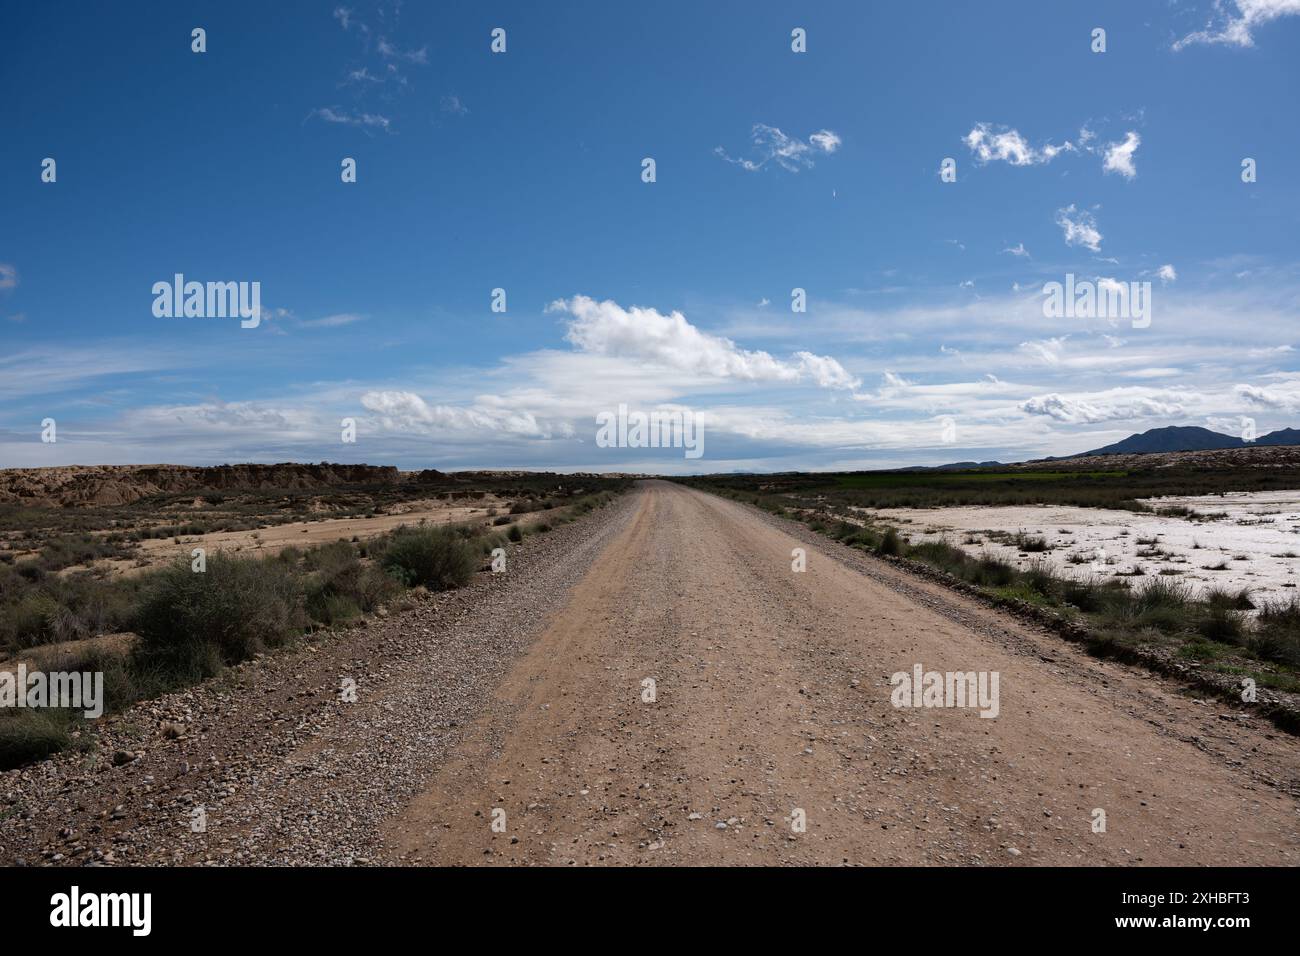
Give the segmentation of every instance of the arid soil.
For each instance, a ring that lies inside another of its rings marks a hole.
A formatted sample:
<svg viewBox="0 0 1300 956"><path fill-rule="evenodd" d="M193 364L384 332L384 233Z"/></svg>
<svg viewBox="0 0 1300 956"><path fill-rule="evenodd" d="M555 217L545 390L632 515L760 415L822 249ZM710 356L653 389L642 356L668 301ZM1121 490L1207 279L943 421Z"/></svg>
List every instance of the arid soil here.
<svg viewBox="0 0 1300 956"><path fill-rule="evenodd" d="M394 484L401 480L401 472L390 466L284 463L267 465L251 464L198 467L171 465L103 466L72 466L19 469L0 469L0 501L42 506L122 505L159 493L213 490L242 491L262 489L322 489L359 482Z"/></svg>
<svg viewBox="0 0 1300 956"><path fill-rule="evenodd" d="M511 503L487 496L470 505L462 501L421 500L401 503L386 514L288 523L270 526L253 531L226 531L182 535L179 542L166 538L147 539L140 544L139 552L128 559L101 559L93 564L121 574L142 573L181 557L188 558L193 548L240 553L274 554L290 546L306 548L354 537L366 539L390 532L402 525L432 524L437 525L484 519L493 506L504 514ZM515 519L524 526L539 519L524 515ZM64 573L75 573L86 568L78 565L65 569Z"/></svg>
<svg viewBox="0 0 1300 956"><path fill-rule="evenodd" d="M0 776L0 863L162 863L659 864L1189 864L1294 865L1300 861L1300 740L1221 703L1195 699L1159 677L1088 657L1059 639L780 519L668 482L645 482L617 503L515 550L508 571L381 621L236 669L225 679L113 718L96 755L68 755ZM973 709L893 707L890 674L924 670L998 672L999 714L988 720ZM338 686L347 675L358 681L357 704L339 701ZM191 833L191 810L201 804L208 831ZM806 550L807 571L792 570L794 548ZM186 729L176 740L162 730L172 720Z"/></svg>

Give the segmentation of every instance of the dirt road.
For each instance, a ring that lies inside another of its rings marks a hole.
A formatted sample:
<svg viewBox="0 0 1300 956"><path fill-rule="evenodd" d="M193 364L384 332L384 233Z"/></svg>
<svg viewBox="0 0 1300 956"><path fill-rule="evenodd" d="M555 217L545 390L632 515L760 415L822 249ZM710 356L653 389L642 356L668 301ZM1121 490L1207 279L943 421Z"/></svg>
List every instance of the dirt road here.
<svg viewBox="0 0 1300 956"><path fill-rule="evenodd" d="M0 774L0 863L429 864L1196 864L1293 865L1300 862L1300 740L1143 671L1093 659L1055 637L789 522L671 483L654 481L574 524L528 539L511 552L507 574L480 574L467 589L429 597L411 609L239 667L217 681L143 705L103 724L97 749ZM997 717L969 707L894 707L890 677L920 665L924 671L997 674ZM340 701L342 678L356 678L357 701ZM806 571L792 570L795 548L806 552Z"/></svg>
<svg viewBox="0 0 1300 956"><path fill-rule="evenodd" d="M446 863L616 864L783 863L1295 864L1300 858L1295 788L1300 746L1258 722L1219 719L1222 706L1191 701L1152 676L1090 659L1054 639L867 559L853 568L848 551L736 504L661 481L646 484L628 526L606 547L558 615L498 688L495 704L433 778L429 788L384 828L401 860ZM986 719L975 709L892 706L890 676L920 664L926 670L999 673L999 715ZM807 570L792 571L792 548L807 552Z"/></svg>

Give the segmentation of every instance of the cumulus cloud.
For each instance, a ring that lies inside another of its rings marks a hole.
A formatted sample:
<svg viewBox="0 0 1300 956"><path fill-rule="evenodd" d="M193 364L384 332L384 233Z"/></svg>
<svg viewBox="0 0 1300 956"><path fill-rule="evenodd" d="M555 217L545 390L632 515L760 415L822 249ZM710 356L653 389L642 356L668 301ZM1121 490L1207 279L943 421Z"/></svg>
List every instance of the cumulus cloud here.
<svg viewBox="0 0 1300 956"><path fill-rule="evenodd" d="M611 300L600 302L581 295L552 303L548 310L568 313L571 317L565 337L584 353L646 362L685 372L719 378L753 381L796 382L807 379L824 388L853 389L859 384L834 358L798 351L789 362L778 359L764 351L743 350L728 338L707 333L694 326L678 310L664 315L653 309L637 307L624 308Z"/></svg>
<svg viewBox="0 0 1300 956"><path fill-rule="evenodd" d="M1265 408L1293 411L1300 406L1300 383L1290 382L1275 387L1263 387L1247 384L1238 384L1234 390L1235 394L1249 405Z"/></svg>
<svg viewBox="0 0 1300 956"><path fill-rule="evenodd" d="M996 127L988 123L977 123L963 140L980 165L1001 160L1015 166L1026 166L1048 163L1061 153L1075 150L1074 145L1068 141L1058 147L1049 143L1040 148L1035 148L1016 129L1004 126Z"/></svg>
<svg viewBox="0 0 1300 956"><path fill-rule="evenodd" d="M1046 416L1065 424L1094 424L1107 421L1153 418L1183 417L1185 408L1179 403L1151 397L1114 401L1077 399L1052 393L1046 395L1033 397L1022 402L1018 406L1021 411L1031 415Z"/></svg>
<svg viewBox="0 0 1300 956"><path fill-rule="evenodd" d="M1071 205L1057 211L1056 222L1062 229L1065 242L1069 245L1081 245L1095 252L1100 250L1100 244L1103 237L1097 227L1095 218L1089 211L1077 209L1075 205Z"/></svg>
<svg viewBox="0 0 1300 956"><path fill-rule="evenodd" d="M1221 44L1246 48L1255 46L1253 32L1256 28L1281 17L1300 14L1300 0L1231 0L1236 9L1235 15L1227 10L1229 0L1216 0L1214 7L1215 13L1207 23L1204 29L1188 34L1173 44L1174 51L1196 44Z"/></svg>
<svg viewBox="0 0 1300 956"><path fill-rule="evenodd" d="M1129 131L1123 142L1114 142L1107 145L1104 152L1103 169L1105 173L1116 172L1130 180L1136 177L1137 173L1133 157L1142 140L1136 131Z"/></svg>
<svg viewBox="0 0 1300 956"><path fill-rule="evenodd" d="M1163 264L1157 271L1157 275L1163 284L1168 284L1177 281L1177 273L1175 267L1171 264Z"/></svg>
<svg viewBox="0 0 1300 956"><path fill-rule="evenodd" d="M806 141L786 134L778 128L759 123L752 126L751 137L756 159L733 158L720 146L715 148L714 153L725 160L749 171L757 171L772 161L781 168L791 172L797 172L812 167L817 156L834 153L842 143L840 136L832 131L823 129L811 134Z"/></svg>
<svg viewBox="0 0 1300 956"><path fill-rule="evenodd" d="M1057 146L1049 142L1036 147L1015 128L982 123L976 124L963 139L979 165L995 162L1005 162L1012 166L1023 167L1047 164L1063 153L1102 155L1104 172L1116 172L1131 180L1137 175L1133 155L1141 143L1141 136L1135 131L1128 131L1124 139L1101 146L1095 143L1096 133L1086 127L1080 129L1076 142L1066 141Z"/></svg>

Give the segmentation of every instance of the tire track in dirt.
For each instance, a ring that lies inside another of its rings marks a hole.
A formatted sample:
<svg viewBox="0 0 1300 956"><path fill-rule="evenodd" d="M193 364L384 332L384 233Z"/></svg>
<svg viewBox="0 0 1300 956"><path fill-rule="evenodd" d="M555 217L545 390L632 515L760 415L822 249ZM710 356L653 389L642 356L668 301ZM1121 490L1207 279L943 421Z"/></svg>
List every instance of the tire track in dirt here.
<svg viewBox="0 0 1300 956"><path fill-rule="evenodd" d="M413 863L640 864L1293 864L1300 860L1296 798L1186 740L1206 718L1203 704L1182 697L1158 678L1095 660L1058 641L1045 653L1045 637L967 598L872 575L831 554L839 545L795 534L751 509L666 482L646 482L638 492L638 514L609 544L541 635L498 687L493 703L431 779L431 785L383 827L394 860ZM892 707L890 675L919 663L927 670L999 673L1000 715L986 720L970 709ZM1260 748L1279 779L1294 778L1300 746L1253 723L1232 728L1241 764ZM807 549L807 572L791 571L791 549ZM1106 811L1106 833L1092 832L1095 808ZM655 680L656 700L643 702L644 679ZM495 808L504 811L504 831L491 828ZM791 826L805 814L806 831Z"/></svg>

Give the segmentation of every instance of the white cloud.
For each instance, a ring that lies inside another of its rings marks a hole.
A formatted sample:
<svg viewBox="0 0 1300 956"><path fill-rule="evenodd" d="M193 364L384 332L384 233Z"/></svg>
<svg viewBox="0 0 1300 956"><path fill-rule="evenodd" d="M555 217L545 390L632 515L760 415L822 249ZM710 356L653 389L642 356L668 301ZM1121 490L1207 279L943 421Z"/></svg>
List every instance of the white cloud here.
<svg viewBox="0 0 1300 956"><path fill-rule="evenodd" d="M1254 47L1253 29L1283 16L1300 15L1300 0L1233 0L1237 11L1235 16L1225 11L1228 0L1215 0L1215 14L1207 23L1205 29L1188 34L1173 44L1173 50L1180 50L1190 45L1201 43L1248 47Z"/></svg>
<svg viewBox="0 0 1300 956"><path fill-rule="evenodd" d="M886 370L883 374L884 381L877 394L877 398L895 398L913 387L913 383L901 376L891 371Z"/></svg>
<svg viewBox="0 0 1300 956"><path fill-rule="evenodd" d="M333 12L333 17L339 20L343 29L346 30L350 29L352 10L339 6Z"/></svg>
<svg viewBox="0 0 1300 956"><path fill-rule="evenodd" d="M759 123L752 127L751 136L757 156L756 160L730 157L721 146L715 148L714 153L725 160L749 171L757 171L771 161L787 171L796 172L812 167L817 154L831 154L838 149L842 142L839 135L829 130L822 130L812 133L807 141L786 134L778 128Z"/></svg>
<svg viewBox="0 0 1300 956"><path fill-rule="evenodd" d="M1022 342L1018 348L1026 354L1040 361L1045 365L1054 366L1060 365L1065 346L1066 337L1057 337L1052 339Z"/></svg>
<svg viewBox="0 0 1300 956"><path fill-rule="evenodd" d="M1157 274L1162 283L1167 284L1177 281L1177 273L1175 267L1171 264L1164 264L1157 269Z"/></svg>
<svg viewBox="0 0 1300 956"><path fill-rule="evenodd" d="M205 436L225 436L254 434L274 437L279 440L307 440L318 437L320 425L314 413L304 408L282 407L251 401L207 402L197 404L152 406L130 411L123 418L122 425L126 431L158 438L179 436L188 440Z"/></svg>
<svg viewBox="0 0 1300 956"><path fill-rule="evenodd" d="M1278 346L1249 349L1247 353L1251 358L1273 358L1292 353L1296 351L1294 347L1288 344L1278 345Z"/></svg>
<svg viewBox="0 0 1300 956"><path fill-rule="evenodd" d="M677 310L665 316L654 309L635 307L626 309L611 300L600 302L581 295L552 303L548 311L562 311L572 316L565 338L585 353L653 363L666 368L712 377L750 381L797 382L807 377L823 388L854 388L859 383L834 358L798 351L791 361L782 361L763 351L746 351L727 338L707 333L694 326Z"/></svg>
<svg viewBox="0 0 1300 956"><path fill-rule="evenodd" d="M390 133L391 119L380 114L360 113L352 113L332 107L327 107L314 110L307 117L317 116L327 122L369 128L378 128Z"/></svg>
<svg viewBox="0 0 1300 956"><path fill-rule="evenodd" d="M98 344L85 347L66 345L12 351L0 350L0 400L14 401L28 397L103 386L103 381L112 376L144 376L190 368L202 363L190 352L158 347L121 347L114 345ZM215 356L210 350L205 357L208 361L216 356L223 361L232 360L229 354Z"/></svg>
<svg viewBox="0 0 1300 956"><path fill-rule="evenodd" d="M1139 134L1134 131L1129 131L1123 142L1114 142L1107 145L1104 155L1103 169L1106 173L1117 172L1127 179L1132 179L1136 177L1137 173L1133 158L1135 153L1141 142Z"/></svg>
<svg viewBox="0 0 1300 956"><path fill-rule="evenodd" d="M821 130L810 135L809 142L815 147L826 153L833 153L838 149L842 142L841 138L837 134L832 131L826 130Z"/></svg>
<svg viewBox="0 0 1300 956"><path fill-rule="evenodd" d="M1147 418L1175 418L1184 416L1184 408L1181 404L1153 397L1143 397L1117 401L1076 399L1053 393L1024 400L1018 407L1027 414L1045 416L1066 424L1093 424L1108 421Z"/></svg>
<svg viewBox="0 0 1300 956"><path fill-rule="evenodd" d="M397 431L413 431L431 434L458 432L485 434L502 434L528 438L546 439L571 433L567 427L556 428L553 424L540 422L530 411L494 403L493 399L482 399L467 407L439 404L431 405L412 391L368 391L359 398L363 407L376 414L385 429Z"/></svg>
<svg viewBox="0 0 1300 956"><path fill-rule="evenodd" d="M1087 210L1079 210L1072 204L1057 211L1056 222L1062 229L1065 242L1069 245L1081 245L1095 252L1100 250L1100 244L1103 237L1097 228L1095 217Z"/></svg>
<svg viewBox="0 0 1300 956"><path fill-rule="evenodd" d="M1142 141L1137 131L1128 131L1123 141L1113 142L1101 148L1093 143L1097 135L1085 126L1080 129L1076 144L1066 141L1059 145L1048 143L1036 148L1015 128L978 122L963 139L979 165L1000 161L1012 166L1023 167L1047 164L1063 153L1102 155L1104 172L1117 172L1130 180L1137 175L1132 157Z"/></svg>
<svg viewBox="0 0 1300 956"><path fill-rule="evenodd" d="M983 164L994 161L1004 161L1014 166L1025 166L1048 163L1061 153L1075 150L1074 145L1067 141L1059 147L1047 143L1040 149L1034 148L1016 129L1007 127L995 127L987 123L977 123L965 137L964 142L974 155L978 163Z"/></svg>
<svg viewBox="0 0 1300 956"><path fill-rule="evenodd" d="M1300 406L1300 383L1288 382L1271 388L1242 384L1236 386L1234 390L1237 396L1250 405L1282 410L1290 412Z"/></svg>
<svg viewBox="0 0 1300 956"><path fill-rule="evenodd" d="M1013 165L1032 165L1036 160L1036 153L1019 132L1013 129L1005 129L1001 132L991 134L989 124L980 123L973 128L964 140L979 162L984 163L994 160L1006 161Z"/></svg>
<svg viewBox="0 0 1300 956"><path fill-rule="evenodd" d="M1004 248L1001 252L1011 254L1015 256L1029 258L1030 255L1022 243L1017 244L1017 246Z"/></svg>
<svg viewBox="0 0 1300 956"><path fill-rule="evenodd" d="M18 275L15 265L4 263L0 263L0 290L9 290L15 288L18 284Z"/></svg>

